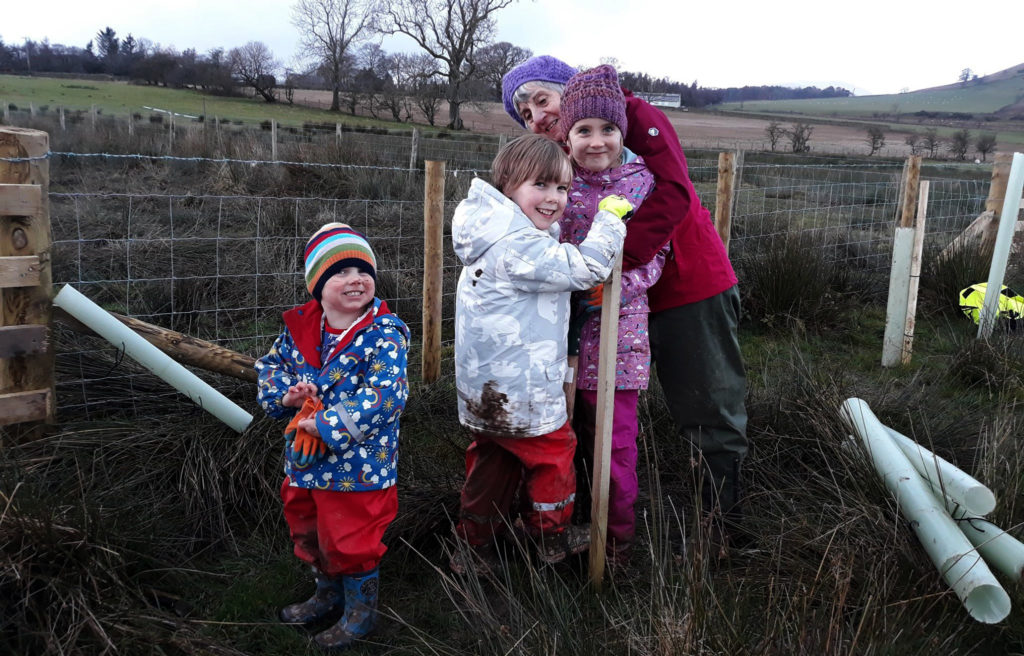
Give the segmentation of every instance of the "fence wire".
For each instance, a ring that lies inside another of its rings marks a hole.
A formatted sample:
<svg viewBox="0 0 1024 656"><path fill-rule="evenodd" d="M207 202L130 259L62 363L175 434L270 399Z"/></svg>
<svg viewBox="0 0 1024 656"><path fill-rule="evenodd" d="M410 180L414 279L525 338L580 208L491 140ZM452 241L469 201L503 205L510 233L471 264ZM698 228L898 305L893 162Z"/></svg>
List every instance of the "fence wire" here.
<svg viewBox="0 0 1024 656"><path fill-rule="evenodd" d="M262 355L282 329L281 312L306 300L301 252L309 235L325 222L344 221L367 235L378 257L378 293L414 332L412 362L417 367L422 326L423 240L422 157L410 173L409 138L345 133L341 141L357 153L334 168L362 168L342 185L353 198L281 197L256 195L75 191L73 178L82 169L98 166L105 158L63 151L49 198L53 237L53 280L57 285L72 284L104 308L209 341L254 357ZM781 239L796 233L811 236L829 258L880 276L887 275L900 195L902 162L811 157L798 158L746 153L737 172L732 217L730 254L740 277ZM143 412L152 398L174 398L175 394L100 340L63 335L58 356L58 389L61 412L109 413L110 386L128 385L129 413ZM444 347L451 347L454 329L454 290L460 268L451 246L450 219L475 172L484 175L498 144L485 141L460 144L444 139L420 139L418 148L430 158L449 159L446 179L442 327ZM983 211L989 181L958 178L955 169L930 179L927 246L941 249ZM231 165L234 181L261 169L287 168L292 176L315 175L303 166L303 157L320 157L297 141L278 158L293 157L289 164L261 164L249 159L263 151L231 146L246 162ZM715 213L718 152L689 152L689 172L704 206ZM208 161L185 165L171 157L126 153L194 175L216 165Z"/></svg>

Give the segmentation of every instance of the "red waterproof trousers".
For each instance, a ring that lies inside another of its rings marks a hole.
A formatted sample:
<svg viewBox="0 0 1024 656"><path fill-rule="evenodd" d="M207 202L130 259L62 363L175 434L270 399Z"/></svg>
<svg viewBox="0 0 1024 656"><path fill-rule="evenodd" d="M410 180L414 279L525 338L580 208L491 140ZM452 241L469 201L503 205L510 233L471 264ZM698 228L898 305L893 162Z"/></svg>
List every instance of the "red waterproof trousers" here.
<svg viewBox="0 0 1024 656"><path fill-rule="evenodd" d="M570 521L575 495L575 475L573 460L576 444L575 436L568 422L554 432L535 437L497 437L475 434L466 454L466 478L461 494L460 520L455 530L472 546L482 545L507 528L508 514L521 479L529 499L529 509L523 520L528 531L534 536L559 534Z"/></svg>
<svg viewBox="0 0 1024 656"><path fill-rule="evenodd" d="M398 507L397 486L392 486L383 490L344 492L293 487L286 476L281 489L285 515L296 556L332 577L366 572L377 567L387 548L381 541L386 528L396 516Z"/></svg>

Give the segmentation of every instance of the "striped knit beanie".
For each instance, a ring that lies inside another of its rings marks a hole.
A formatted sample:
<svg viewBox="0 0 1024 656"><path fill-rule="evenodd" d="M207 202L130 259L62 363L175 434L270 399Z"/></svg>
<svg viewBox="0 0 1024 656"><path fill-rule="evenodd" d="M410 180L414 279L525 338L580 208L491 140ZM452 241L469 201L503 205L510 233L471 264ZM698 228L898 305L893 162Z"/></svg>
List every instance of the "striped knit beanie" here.
<svg viewBox="0 0 1024 656"><path fill-rule="evenodd" d="M574 75L568 82L561 99L559 124L562 128L563 141L577 121L589 118L601 119L617 125L624 138L627 130L626 102L618 80L616 70L608 65L603 65Z"/></svg>
<svg viewBox="0 0 1024 656"><path fill-rule="evenodd" d="M324 225L310 238L305 248L305 276L307 288L317 302L321 300L323 287L330 277L348 267L355 267L376 279L376 260L373 252L365 237L345 224L335 222Z"/></svg>

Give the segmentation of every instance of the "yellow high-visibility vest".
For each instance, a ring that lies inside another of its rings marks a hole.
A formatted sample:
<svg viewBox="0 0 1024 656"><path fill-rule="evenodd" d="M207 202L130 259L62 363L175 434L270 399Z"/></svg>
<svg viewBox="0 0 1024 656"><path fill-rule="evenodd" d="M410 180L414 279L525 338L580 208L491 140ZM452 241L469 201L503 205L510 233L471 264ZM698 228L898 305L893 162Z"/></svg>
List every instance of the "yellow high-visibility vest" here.
<svg viewBox="0 0 1024 656"><path fill-rule="evenodd" d="M997 318L1010 320L1015 322L1024 319L1024 298L1003 284L1000 292ZM977 283L960 291L960 309L977 324L979 321L980 311L983 305L988 283Z"/></svg>

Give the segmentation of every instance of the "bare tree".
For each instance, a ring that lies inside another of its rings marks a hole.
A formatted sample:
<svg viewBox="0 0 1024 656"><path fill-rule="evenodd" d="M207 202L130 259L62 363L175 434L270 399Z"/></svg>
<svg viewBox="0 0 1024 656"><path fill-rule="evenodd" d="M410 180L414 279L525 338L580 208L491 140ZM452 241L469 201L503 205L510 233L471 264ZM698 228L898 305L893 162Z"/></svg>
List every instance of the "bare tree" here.
<svg viewBox="0 0 1024 656"><path fill-rule="evenodd" d="M414 57L411 63L413 79L413 93L415 105L423 114L429 125L434 126L444 95L444 85L436 71L433 58L423 53Z"/></svg>
<svg viewBox="0 0 1024 656"><path fill-rule="evenodd" d="M228 60L233 73L239 77L246 86L250 86L269 103L277 101L274 92L276 84L275 73L279 66L272 53L266 45L258 41L250 41L241 47L232 49L229 53Z"/></svg>
<svg viewBox="0 0 1024 656"><path fill-rule="evenodd" d="M463 123L459 110L465 99L462 86L477 73L477 50L489 42L494 32L494 13L511 4L515 0L393 0L384 10L382 31L388 34L403 34L411 38L435 61L437 73L443 75L447 83L446 98L449 105L449 129L462 129Z"/></svg>
<svg viewBox="0 0 1024 656"><path fill-rule="evenodd" d="M925 130L923 137L923 146L928 149L929 157L934 159L942 144L942 140L938 136L938 132L936 128L929 128Z"/></svg>
<svg viewBox="0 0 1024 656"><path fill-rule="evenodd" d="M981 158L982 162L986 161L987 155L995 150L997 135L994 133L982 133L978 138L975 144L978 153L982 156Z"/></svg>
<svg viewBox="0 0 1024 656"><path fill-rule="evenodd" d="M786 129L777 121L770 121L765 129L765 133L769 141L772 152L775 152L779 141L786 133Z"/></svg>
<svg viewBox="0 0 1024 656"><path fill-rule="evenodd" d="M960 160L964 160L970 145L970 132L966 127L954 133L947 147L951 154Z"/></svg>
<svg viewBox="0 0 1024 656"><path fill-rule="evenodd" d="M885 145L885 131L879 126L869 126L867 129L867 135L866 142L870 149L869 156L873 156L877 152Z"/></svg>
<svg viewBox="0 0 1024 656"><path fill-rule="evenodd" d="M300 32L305 58L317 59L331 84L332 96L330 111L340 111L340 90L344 79L346 58L350 48L369 37L372 32L372 18L376 9L374 0L298 0L292 9L292 23Z"/></svg>
<svg viewBox="0 0 1024 656"><path fill-rule="evenodd" d="M801 153L810 151L809 141L814 128L809 123L797 122L792 124L792 127L786 132L791 144L792 153Z"/></svg>
<svg viewBox="0 0 1024 656"><path fill-rule="evenodd" d="M481 78L488 84L493 92L493 98L497 99L501 97L502 80L509 71L532 56L532 51L514 45L505 41L497 43L480 48L477 59L477 64Z"/></svg>
<svg viewBox="0 0 1024 656"><path fill-rule="evenodd" d="M962 85L966 85L972 76L972 71L969 67L962 70L958 78Z"/></svg>
<svg viewBox="0 0 1024 656"><path fill-rule="evenodd" d="M905 136L904 143L910 147L912 155L918 155L922 145L922 136L915 132L911 132Z"/></svg>

